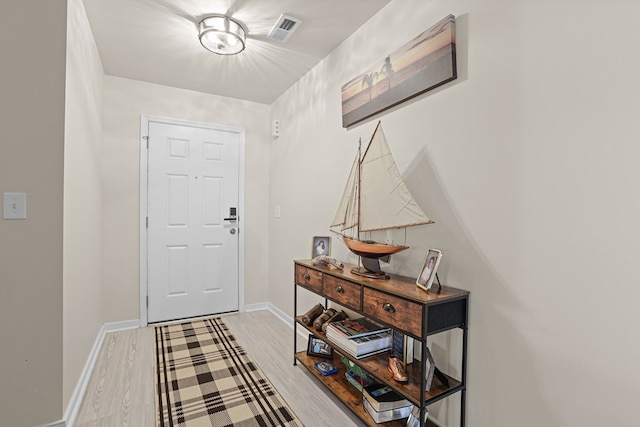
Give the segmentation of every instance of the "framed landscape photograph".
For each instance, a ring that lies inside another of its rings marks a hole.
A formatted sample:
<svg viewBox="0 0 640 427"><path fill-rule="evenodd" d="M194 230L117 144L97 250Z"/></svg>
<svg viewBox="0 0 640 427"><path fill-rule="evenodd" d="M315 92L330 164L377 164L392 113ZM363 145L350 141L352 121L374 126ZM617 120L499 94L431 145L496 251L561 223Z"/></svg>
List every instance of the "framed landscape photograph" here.
<svg viewBox="0 0 640 427"><path fill-rule="evenodd" d="M348 127L365 119L423 93L433 89L457 78L455 28L455 16L448 15L400 48L382 58L370 68L343 85L341 89L342 113L343 127Z"/></svg>
<svg viewBox="0 0 640 427"><path fill-rule="evenodd" d="M312 334L309 334L308 342L307 355L327 358L330 359L333 357L333 348L324 341L322 339L318 338Z"/></svg>
<svg viewBox="0 0 640 427"><path fill-rule="evenodd" d="M431 248L433 249L429 249L424 263L416 282L419 287L425 290L429 291L431 288L442 256L442 252L440 250Z"/></svg>
<svg viewBox="0 0 640 427"><path fill-rule="evenodd" d="M315 258L315 257L324 255L329 257L330 253L330 249L331 239L329 236L314 236L312 240L312 254L311 258Z"/></svg>

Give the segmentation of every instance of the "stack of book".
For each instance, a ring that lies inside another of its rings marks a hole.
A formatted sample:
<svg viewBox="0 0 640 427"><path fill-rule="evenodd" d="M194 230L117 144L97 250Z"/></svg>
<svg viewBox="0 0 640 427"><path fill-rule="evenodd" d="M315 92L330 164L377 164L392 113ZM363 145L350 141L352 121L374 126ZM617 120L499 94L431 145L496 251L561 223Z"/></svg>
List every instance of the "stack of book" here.
<svg viewBox="0 0 640 427"><path fill-rule="evenodd" d="M362 393L364 387L369 385L374 382L372 378L368 375L366 371L349 359L340 354L342 363L346 366L347 370L345 373L345 376L348 382L353 385L356 389Z"/></svg>
<svg viewBox="0 0 640 427"><path fill-rule="evenodd" d="M389 350L391 346L391 330L366 318L359 318L357 319L348 319L329 323L326 330L327 339L355 358L359 359Z"/></svg>
<svg viewBox="0 0 640 427"><path fill-rule="evenodd" d="M403 364L406 368L406 365L413 363L414 355L414 339L396 330L392 330L392 343L391 354L398 356L398 358Z"/></svg>
<svg viewBox="0 0 640 427"><path fill-rule="evenodd" d="M371 384L373 381L369 376L363 375L357 373L352 370L348 370L345 372L345 376L348 382L355 387L358 391L362 392L364 387Z"/></svg>
<svg viewBox="0 0 640 427"><path fill-rule="evenodd" d="M373 419L377 423L387 422L408 417L411 413L413 407L412 403L386 385L382 384L372 384L363 388L363 397L365 409Z"/></svg>

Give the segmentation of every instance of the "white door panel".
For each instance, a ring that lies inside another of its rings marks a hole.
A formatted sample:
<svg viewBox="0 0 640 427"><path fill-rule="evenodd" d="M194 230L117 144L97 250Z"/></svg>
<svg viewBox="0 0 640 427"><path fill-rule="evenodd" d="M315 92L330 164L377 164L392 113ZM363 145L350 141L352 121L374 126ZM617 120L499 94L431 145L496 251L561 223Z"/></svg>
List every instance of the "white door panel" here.
<svg viewBox="0 0 640 427"><path fill-rule="evenodd" d="M148 322L155 322L239 310L238 258L238 233L236 220L228 220L230 208L238 208L238 197L240 135L234 132L179 125L149 122L148 174L148 230L147 234L148 274Z"/></svg>

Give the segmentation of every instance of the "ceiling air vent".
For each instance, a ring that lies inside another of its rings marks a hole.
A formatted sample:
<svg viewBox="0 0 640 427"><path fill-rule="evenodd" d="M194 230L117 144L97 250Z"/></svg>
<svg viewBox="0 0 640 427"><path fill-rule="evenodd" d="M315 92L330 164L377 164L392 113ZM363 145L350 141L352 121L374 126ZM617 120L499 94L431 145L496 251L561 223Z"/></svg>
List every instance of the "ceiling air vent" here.
<svg viewBox="0 0 640 427"><path fill-rule="evenodd" d="M298 27L301 22L299 19L283 14L279 18L268 34L267 38L281 43L285 43L289 39L293 33Z"/></svg>

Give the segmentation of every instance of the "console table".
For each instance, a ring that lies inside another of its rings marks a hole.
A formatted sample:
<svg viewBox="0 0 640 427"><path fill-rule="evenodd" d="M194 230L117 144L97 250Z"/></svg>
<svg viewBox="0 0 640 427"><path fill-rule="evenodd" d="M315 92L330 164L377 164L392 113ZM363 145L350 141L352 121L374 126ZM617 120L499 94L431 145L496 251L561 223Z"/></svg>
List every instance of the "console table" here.
<svg viewBox="0 0 640 427"><path fill-rule="evenodd" d="M338 352L359 366L379 382L386 384L420 408L422 419L427 406L456 393L461 393L461 427L465 425L468 307L469 291L443 286L438 293L429 293L417 287L414 278L392 275L389 280L367 278L351 273L353 265L345 264L343 271L332 266L314 265L311 260L295 260L294 265L294 312L295 316L294 331L294 366L298 362L306 368L368 426L377 426L362 405L362 394L346 380L345 373L347 369L336 354ZM459 379L447 375L448 387L435 380L427 392L423 363L417 360L407 366L408 383L397 383L387 369L389 352L358 360L331 343L325 334L303 324L302 315L298 313L298 286L324 298L325 309L329 300L335 303L397 330L415 339L425 356L429 336L457 328L462 329L462 358ZM297 351L297 327L302 327L335 348L333 364L340 369L336 375L323 376L313 365L320 359ZM406 419L384 424L396 427L405 426ZM422 425L434 425L428 422Z"/></svg>

